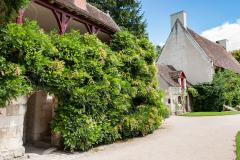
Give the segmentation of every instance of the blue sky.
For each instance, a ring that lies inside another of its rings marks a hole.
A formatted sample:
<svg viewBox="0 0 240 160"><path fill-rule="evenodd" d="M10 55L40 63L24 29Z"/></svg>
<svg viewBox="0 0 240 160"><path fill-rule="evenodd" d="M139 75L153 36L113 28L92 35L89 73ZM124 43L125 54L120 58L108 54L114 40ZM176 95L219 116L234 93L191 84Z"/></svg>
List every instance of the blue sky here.
<svg viewBox="0 0 240 160"><path fill-rule="evenodd" d="M220 27L225 23L233 24L236 23L240 24L240 15L239 6L240 8L240 0L142 0L142 9L145 15L148 25L148 31L150 39L154 44L164 43L166 40L170 31L170 14L183 10L187 11L188 19L188 26L198 33L200 34L205 31L210 30L216 27ZM240 31L240 25L239 26ZM208 35L205 36L208 37Z"/></svg>

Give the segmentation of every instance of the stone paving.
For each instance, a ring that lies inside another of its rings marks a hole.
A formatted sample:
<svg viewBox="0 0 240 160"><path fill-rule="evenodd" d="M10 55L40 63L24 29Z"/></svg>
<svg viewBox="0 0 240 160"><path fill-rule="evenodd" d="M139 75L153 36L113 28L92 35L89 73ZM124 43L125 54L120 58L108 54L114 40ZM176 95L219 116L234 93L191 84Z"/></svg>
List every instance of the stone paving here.
<svg viewBox="0 0 240 160"><path fill-rule="evenodd" d="M124 142L120 142L96 148L88 152L70 154L72 153L54 152L50 154L43 154L43 151L32 147L27 155L29 160L235 160L235 136L238 130L240 130L240 115L232 115L234 116L212 117L180 117L174 116L166 120L166 121L161 128L152 134L142 138L137 138Z"/></svg>

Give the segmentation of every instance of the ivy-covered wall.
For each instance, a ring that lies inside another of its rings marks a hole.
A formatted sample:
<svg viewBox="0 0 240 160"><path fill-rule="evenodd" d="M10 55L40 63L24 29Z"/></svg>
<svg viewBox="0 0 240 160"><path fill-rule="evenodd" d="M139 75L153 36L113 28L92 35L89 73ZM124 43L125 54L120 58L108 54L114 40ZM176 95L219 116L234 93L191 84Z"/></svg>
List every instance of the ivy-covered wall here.
<svg viewBox="0 0 240 160"><path fill-rule="evenodd" d="M168 112L164 105L161 103L162 93L156 90L157 84L155 74L156 74L154 61L156 57L153 45L145 38L139 39L127 32L123 31L116 33L109 45L104 44L93 35L80 35L78 32L74 31L61 36L55 33L46 34L39 28L35 22L28 22L23 25L9 24L1 28L0 35L0 105L3 106L10 100L15 97L26 94L32 91L43 90L56 96L59 102L55 117L52 123L52 130L61 135L64 141L65 148L71 150L87 150L96 145L110 143L122 139L145 135L151 133L161 125L162 120L168 116Z"/></svg>

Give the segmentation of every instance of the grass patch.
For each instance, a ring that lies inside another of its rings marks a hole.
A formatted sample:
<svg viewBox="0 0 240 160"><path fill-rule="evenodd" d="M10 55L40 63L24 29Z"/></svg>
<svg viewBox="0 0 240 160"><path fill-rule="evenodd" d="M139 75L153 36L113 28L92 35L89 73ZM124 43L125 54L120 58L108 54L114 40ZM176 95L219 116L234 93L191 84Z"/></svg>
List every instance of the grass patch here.
<svg viewBox="0 0 240 160"><path fill-rule="evenodd" d="M236 156L237 156L236 160L240 160L240 131L239 131L236 137Z"/></svg>
<svg viewBox="0 0 240 160"><path fill-rule="evenodd" d="M240 112L234 111L229 111L225 112L196 112L186 113L179 116L190 116L188 117L194 116L192 117L197 116L218 116L233 115L240 114Z"/></svg>

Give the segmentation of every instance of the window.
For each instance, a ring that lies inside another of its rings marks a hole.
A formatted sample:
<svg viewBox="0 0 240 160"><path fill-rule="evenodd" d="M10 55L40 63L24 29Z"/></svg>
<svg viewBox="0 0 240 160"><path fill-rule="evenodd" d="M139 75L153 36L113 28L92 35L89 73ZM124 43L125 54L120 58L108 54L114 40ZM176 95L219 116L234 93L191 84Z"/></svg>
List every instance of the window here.
<svg viewBox="0 0 240 160"><path fill-rule="evenodd" d="M168 104L171 104L171 99L168 99Z"/></svg>
<svg viewBox="0 0 240 160"><path fill-rule="evenodd" d="M181 96L178 96L178 103L181 104L182 104L182 100Z"/></svg>

